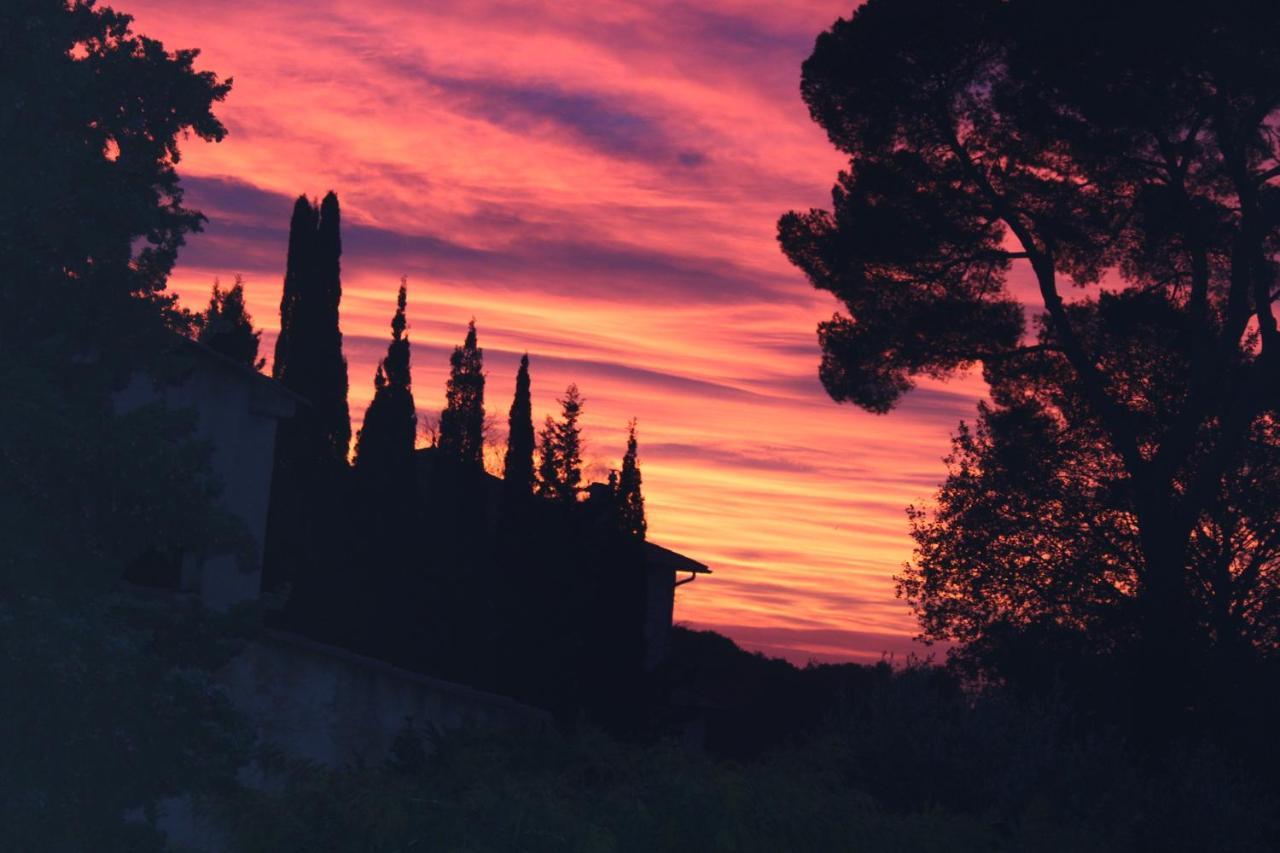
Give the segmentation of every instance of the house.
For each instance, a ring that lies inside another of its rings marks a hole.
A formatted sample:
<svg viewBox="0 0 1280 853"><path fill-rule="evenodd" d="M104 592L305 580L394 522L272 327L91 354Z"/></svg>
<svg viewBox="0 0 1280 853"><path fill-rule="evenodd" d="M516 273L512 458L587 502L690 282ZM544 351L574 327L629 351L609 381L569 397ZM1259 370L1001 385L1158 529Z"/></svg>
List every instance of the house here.
<svg viewBox="0 0 1280 853"><path fill-rule="evenodd" d="M643 593L642 633L643 639L642 659L644 670L651 671L665 659L671 631L676 588L712 571L708 566L684 555L650 541L644 541L642 549L645 574ZM483 471L474 479L475 493L483 507L488 536L500 536L499 521L503 505L503 479ZM584 506L598 525L612 524L613 491L608 484L596 482L586 486ZM415 461L421 489L428 491L439 464L437 447L427 447L415 451ZM552 523L555 516L547 516L547 523Z"/></svg>
<svg viewBox="0 0 1280 853"><path fill-rule="evenodd" d="M644 549L646 572L646 603L644 615L644 666L646 670L653 670L666 658L672 628L675 591L677 587L694 581L700 574L710 574L712 570L708 566L655 543L646 541Z"/></svg>
<svg viewBox="0 0 1280 853"><path fill-rule="evenodd" d="M197 342L177 337L172 357L177 363L179 379L161 384L149 376L139 375L114 398L118 409L124 411L158 401L173 409L193 411L196 420L193 437L212 446L211 470L222 487L216 502L241 522L250 540L248 548L200 559L180 554L150 554L140 563L135 576L148 585L165 587L198 596L207 606L219 610L259 597L263 555L277 425L306 402L277 382Z"/></svg>

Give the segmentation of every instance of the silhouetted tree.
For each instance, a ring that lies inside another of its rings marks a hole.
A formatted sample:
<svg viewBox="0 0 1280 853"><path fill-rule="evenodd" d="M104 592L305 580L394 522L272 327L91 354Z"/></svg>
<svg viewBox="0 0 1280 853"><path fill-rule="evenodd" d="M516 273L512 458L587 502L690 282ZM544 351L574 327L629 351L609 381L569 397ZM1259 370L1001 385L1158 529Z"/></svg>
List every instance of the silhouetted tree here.
<svg viewBox="0 0 1280 853"><path fill-rule="evenodd" d="M375 376L375 391L356 441L354 468L358 498L353 511L360 537L351 549L349 563L364 566L358 585L348 582L353 644L383 657L400 655L414 642L415 634L423 619L426 600L422 580L423 561L415 549L419 517L419 493L414 455L417 421L410 376L410 344L406 331L407 286L402 278L391 326L393 336L384 359L379 363Z"/></svg>
<svg viewBox="0 0 1280 853"><path fill-rule="evenodd" d="M537 493L540 497L551 498L556 497L560 474L557 443L557 431L554 419L549 414L545 419L543 428L539 433L539 457Z"/></svg>
<svg viewBox="0 0 1280 853"><path fill-rule="evenodd" d="M636 420L632 419L628 426L628 441L620 472L617 476L613 490L617 497L617 507L620 529L627 535L640 540L645 538L647 527L641 485L642 479L638 464L637 453ZM611 471L611 482L614 476Z"/></svg>
<svg viewBox="0 0 1280 853"><path fill-rule="evenodd" d="M438 447L443 457L469 468L483 469L484 397L483 350L478 348L475 323L472 319L463 345L455 348L450 359L451 370L446 389L446 406L440 418Z"/></svg>
<svg viewBox="0 0 1280 853"><path fill-rule="evenodd" d="M304 281L309 280L314 262L318 211L303 194L295 202L291 217L287 247L286 264L280 307L280 328L275 344L272 372L273 378L283 382L293 360L293 331L296 307L304 287Z"/></svg>
<svg viewBox="0 0 1280 853"><path fill-rule="evenodd" d="M342 336L339 325L339 308L341 297L340 262L341 251L339 202L335 193L329 191L317 209L303 196L296 202L290 230L289 247L281 307L281 329L272 375L311 404L306 419L322 433L334 458L345 461L349 452L350 430L347 365L342 352Z"/></svg>
<svg viewBox="0 0 1280 853"><path fill-rule="evenodd" d="M392 338L385 358L379 362L375 376L375 392L356 440L354 467L367 492L374 493L382 492L399 500L410 500L415 480L412 461L417 429L417 419L411 384L410 343L406 333L406 309L407 287L403 278L397 296L397 308L391 322Z"/></svg>
<svg viewBox="0 0 1280 853"><path fill-rule="evenodd" d="M563 397L558 400L562 409L560 422L548 417L540 436L541 459L539 469L539 494L569 504L576 502L581 482L581 429L578 423L584 402L581 397L576 384L570 384Z"/></svg>
<svg viewBox="0 0 1280 853"><path fill-rule="evenodd" d="M912 604L928 637L962 643L965 660L994 674L1025 680L1073 665L1059 649L1064 643L1099 654L1129 654L1137 637L1133 619L1143 562L1142 545L1121 462L1111 451L1102 428L1070 387L1071 377L1054 359L1029 357L990 370L993 402L981 404L975 429L962 424L954 439L948 477L933 508L910 510L917 554L898 581L900 594ZM1239 662L1280 651L1280 505L1275 476L1280 473L1280 435L1270 419L1256 424L1239 456L1205 506L1202 521L1192 533L1188 559L1197 647L1216 652L1214 668L1224 673ZM1158 293L1128 292L1104 296L1094 305L1074 313L1094 349L1113 361L1122 355L1131 369L1117 379L1116 392L1145 401L1142 421L1163 421L1178 406L1183 389L1177 384L1188 354L1179 309Z"/></svg>
<svg viewBox="0 0 1280 853"><path fill-rule="evenodd" d="M265 359L258 358L260 331L254 329L245 305L242 276L236 275L233 286L224 292L215 281L209 304L204 314L197 318L198 330L197 340L219 353L259 371L265 365Z"/></svg>
<svg viewBox="0 0 1280 853"><path fill-rule="evenodd" d="M165 287L179 247L204 219L186 206L176 170L180 139L222 140L225 130L212 110L230 84L193 67L198 51L168 52L161 43L133 33L129 16L85 2L17 0L0 4L0 386L6 390L0 430L0 683L13 701L0 702L0 815L6 848L25 850L161 850L167 847L153 821L163 799L234 783L236 766L245 756L241 732L214 685L213 673L226 660L225 625L172 602L138 599L122 581L126 568L147 550L182 551L197 559L239 542L229 518L217 510L206 453L190 442L191 418L153 405L122 412L117 392L132 379L166 380L188 366L174 332L189 330Z"/></svg>
<svg viewBox="0 0 1280 853"><path fill-rule="evenodd" d="M1273 129L1280 114L1280 54L1274 48L1280 10L1262 4L1201 6L1173 16L1158 3L873 0L820 36L803 70L802 92L813 117L851 160L833 192L833 210L787 214L778 224L783 250L816 286L838 296L849 312L820 325L821 378L832 396L880 413L891 408L918 376L947 377L980 360L989 374L1024 359L1047 360L1062 377L1055 414L1072 427L1093 428L1120 473L1104 485L1124 494L1136 533L1135 605L1126 616L1147 647L1142 693L1156 716L1195 701L1182 690L1198 639L1193 545L1197 528L1206 523L1224 478L1241 464L1251 436L1273 416L1280 379L1280 335L1272 308L1280 227L1273 201L1280 153ZM1179 356L1173 364L1146 365L1121 346L1108 350L1088 332L1099 298L1064 299L1063 286L1096 284L1105 277L1112 289L1158 292L1177 317ZM1024 342L1022 309L1007 283L1014 262L1025 263L1043 311L1036 343ZM1163 418L1150 418L1152 371L1175 371Z"/></svg>
<svg viewBox="0 0 1280 853"><path fill-rule="evenodd" d="M264 588L272 589L293 585L289 616L292 626L305 630L328 630L338 624L341 607L342 537L350 427L347 398L348 378L339 325L340 283L340 212L336 194L329 192L318 209L304 197L298 198L293 211L281 308L281 331L272 375L306 400L294 417L278 425L264 565Z"/></svg>
<svg viewBox="0 0 1280 853"><path fill-rule="evenodd" d="M533 427L528 354L522 356L516 379L515 392L509 415L507 445L504 463L503 478L508 493L526 495L532 492L534 485L534 464L535 436Z"/></svg>

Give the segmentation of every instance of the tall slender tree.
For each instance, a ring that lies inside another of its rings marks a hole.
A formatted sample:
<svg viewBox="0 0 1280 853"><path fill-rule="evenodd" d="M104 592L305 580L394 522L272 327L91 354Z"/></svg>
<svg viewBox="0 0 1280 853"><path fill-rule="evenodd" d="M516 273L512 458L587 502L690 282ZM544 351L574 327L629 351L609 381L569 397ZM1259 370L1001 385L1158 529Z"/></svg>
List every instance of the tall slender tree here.
<svg viewBox="0 0 1280 853"><path fill-rule="evenodd" d="M318 212L305 195L300 195L295 202L290 223L285 271L280 308L280 329L276 340L272 369L272 377L289 385L289 369L293 362L293 332L295 311L303 286L303 281L310 278L309 272L313 258Z"/></svg>
<svg viewBox="0 0 1280 853"><path fill-rule="evenodd" d="M237 275L231 289L223 291L215 280L209 304L206 310L198 319L198 331L197 340L217 352L235 361L259 370L264 366L265 360L258 357L261 333L253 328L252 320L245 306L242 276Z"/></svg>
<svg viewBox="0 0 1280 853"><path fill-rule="evenodd" d="M638 465L637 448L636 422L633 418L628 425L628 441L620 472L617 476L615 490L617 501L620 528L627 535L640 540L645 538L647 527L644 506L644 501L641 491L641 473Z"/></svg>
<svg viewBox="0 0 1280 853"><path fill-rule="evenodd" d="M469 324L464 344L455 348L450 358L451 370L446 389L446 406L440 417L439 450L445 458L469 468L483 469L484 399L483 349L478 348L474 318Z"/></svg>
<svg viewBox="0 0 1280 853"><path fill-rule="evenodd" d="M506 488L510 493L527 495L532 491L535 479L533 458L535 447L535 435L533 426L528 353L522 356L517 374L515 392L509 415L509 425L503 477Z"/></svg>
<svg viewBox="0 0 1280 853"><path fill-rule="evenodd" d="M287 265L281 305L281 332L277 342L273 376L310 402L309 419L319 428L335 458L345 461L349 452L350 428L347 364L343 355L339 316L341 293L340 264L341 251L339 202L335 193L329 191L318 208L302 196L296 201L290 232Z"/></svg>
<svg viewBox="0 0 1280 853"><path fill-rule="evenodd" d="M340 210L337 195L331 190L321 202L317 229L316 262L316 283L315 362L317 393L311 397L336 457L346 460L350 447L351 429L347 398L348 388L347 362L342 352L342 336L339 324L339 309L341 297L340 259L341 255Z"/></svg>
<svg viewBox="0 0 1280 853"><path fill-rule="evenodd" d="M348 585L352 616L352 640L355 646L382 653L412 644L411 635L423 604L419 559L415 558L413 536L419 516L419 493L413 456L418 422L411 387L410 344L406 329L407 285L402 278L391 326L392 336L385 358L379 363L375 376L375 392L356 440L354 466L358 500L352 511L361 537L350 558L363 564L362 583L357 589Z"/></svg>
<svg viewBox="0 0 1280 853"><path fill-rule="evenodd" d="M293 211L281 308L281 332L277 343L273 377L308 401L295 416L278 427L264 567L264 587L273 588L292 582L298 590L291 605L308 625L327 624L333 620L321 611L333 602L340 522L343 515L344 483L350 439L347 366L342 351L342 335L339 327L340 281L340 214L337 196L330 191L318 207L304 197L298 198Z"/></svg>
<svg viewBox="0 0 1280 853"><path fill-rule="evenodd" d="M397 307L391 323L392 337L385 358L379 362L375 376L375 392L356 440L354 466L363 484L379 490L390 490L396 499L404 499L406 489L412 488L412 456L416 439L417 419L411 384L410 343L406 331L407 284L402 278L397 299Z"/></svg>

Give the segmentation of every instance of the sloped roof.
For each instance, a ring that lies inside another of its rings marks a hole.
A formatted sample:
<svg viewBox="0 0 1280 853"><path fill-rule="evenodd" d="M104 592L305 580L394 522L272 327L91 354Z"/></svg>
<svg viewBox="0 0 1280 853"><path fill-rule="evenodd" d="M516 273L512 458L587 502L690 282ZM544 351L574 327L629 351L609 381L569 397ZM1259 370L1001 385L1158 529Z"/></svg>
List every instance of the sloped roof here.
<svg viewBox="0 0 1280 853"><path fill-rule="evenodd" d="M679 573L686 572L701 574L712 574L711 569L706 565L684 555L649 541L645 541L645 554L646 562L651 568L668 569Z"/></svg>

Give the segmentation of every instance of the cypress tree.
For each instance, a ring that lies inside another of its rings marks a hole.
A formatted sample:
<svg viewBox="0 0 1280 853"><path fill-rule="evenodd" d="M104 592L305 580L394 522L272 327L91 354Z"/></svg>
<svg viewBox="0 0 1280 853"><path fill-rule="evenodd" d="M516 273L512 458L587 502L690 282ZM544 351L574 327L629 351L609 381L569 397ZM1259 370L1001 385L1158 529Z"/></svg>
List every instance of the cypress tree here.
<svg viewBox="0 0 1280 853"><path fill-rule="evenodd" d="M625 534L639 540L644 540L647 527L644 508L644 501L641 491L641 473L639 469L637 455L636 421L633 419L628 426L628 440L620 474L617 476L614 490L616 494L620 528Z"/></svg>
<svg viewBox="0 0 1280 853"><path fill-rule="evenodd" d="M315 328L316 393L311 397L336 456L344 461L349 453L351 432L348 402L348 376L346 360L342 352L342 336L339 324L339 309L341 297L340 259L341 250L339 201L335 193L330 191L321 202L317 233L316 262L317 314Z"/></svg>
<svg viewBox="0 0 1280 853"><path fill-rule="evenodd" d="M405 490L412 488L412 456L416 437L417 419L411 384L410 343L406 333L407 286L403 278L397 296L397 308L391 322L392 338L385 357L378 365L375 376L375 392L356 440L354 466L361 481L367 487L393 490L397 498L405 498Z"/></svg>
<svg viewBox="0 0 1280 853"><path fill-rule="evenodd" d="M534 466L533 461L535 438L533 425L529 369L529 359L527 353L522 356L516 379L515 393L509 414L509 426L503 476L505 486L510 493L527 495L532 491L534 484Z"/></svg>
<svg viewBox="0 0 1280 853"><path fill-rule="evenodd" d="M259 370L264 366L266 360L258 358L260 332L254 329L245 305L242 276L237 275L233 287L226 291L220 289L219 283L215 281L209 304L205 312L198 319L199 330L197 340L211 349L235 361Z"/></svg>
<svg viewBox="0 0 1280 853"><path fill-rule="evenodd" d="M415 564L412 539L419 498L413 455L418 421L411 389L410 343L406 333L407 287L403 278L397 296L397 307L391 322L392 337L385 358L378 364L374 379L375 391L356 441L353 465L359 500L354 513L361 536L350 557L365 564L360 588L347 588L353 620L353 640L357 646L376 654L401 653L415 622L414 608L422 606L421 588L412 568Z"/></svg>
<svg viewBox="0 0 1280 853"><path fill-rule="evenodd" d="M350 436L347 369L339 326L340 280L340 214L337 196L330 191L318 206L301 196L295 204L291 224L273 377L308 401L293 418L278 425L264 568L264 588L273 589L288 583L295 587L288 619L293 626L326 639L333 639L346 592L341 589L341 533L345 510L345 477Z"/></svg>
<svg viewBox="0 0 1280 853"><path fill-rule="evenodd" d="M303 288L302 281L310 278L309 271L311 265L316 234L318 212L303 194L295 202L290 224L285 273L280 309L280 329L275 346L272 374L275 379L289 384L289 369L293 361L292 354L294 315L299 296Z"/></svg>
<svg viewBox="0 0 1280 853"><path fill-rule="evenodd" d="M478 348L474 318L469 324L464 344L455 348L450 358L451 370L446 389L446 406L441 415L440 422L439 450L443 457L469 468L483 469L484 395L483 350Z"/></svg>
<svg viewBox="0 0 1280 853"><path fill-rule="evenodd" d="M287 264L281 306L281 331L277 342L273 376L310 403L308 418L319 430L334 458L346 462L350 441L347 364L342 352L342 335L339 327L340 283L340 213L337 195L330 191L317 209L304 196L297 199L291 224Z"/></svg>

